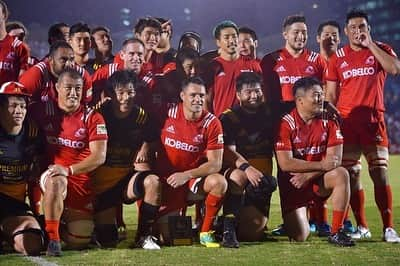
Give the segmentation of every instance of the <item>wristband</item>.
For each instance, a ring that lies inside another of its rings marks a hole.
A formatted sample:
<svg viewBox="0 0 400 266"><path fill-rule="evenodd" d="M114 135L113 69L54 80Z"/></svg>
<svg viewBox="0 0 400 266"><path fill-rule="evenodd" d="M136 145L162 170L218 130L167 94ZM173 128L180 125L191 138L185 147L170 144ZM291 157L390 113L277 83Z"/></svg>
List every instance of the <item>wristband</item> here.
<svg viewBox="0 0 400 266"><path fill-rule="evenodd" d="M243 171L245 171L249 166L250 168L250 164L247 162L243 163L237 168Z"/></svg>
<svg viewBox="0 0 400 266"><path fill-rule="evenodd" d="M74 172L72 166L70 166L72 165L68 166L68 176L74 175L73 174Z"/></svg>

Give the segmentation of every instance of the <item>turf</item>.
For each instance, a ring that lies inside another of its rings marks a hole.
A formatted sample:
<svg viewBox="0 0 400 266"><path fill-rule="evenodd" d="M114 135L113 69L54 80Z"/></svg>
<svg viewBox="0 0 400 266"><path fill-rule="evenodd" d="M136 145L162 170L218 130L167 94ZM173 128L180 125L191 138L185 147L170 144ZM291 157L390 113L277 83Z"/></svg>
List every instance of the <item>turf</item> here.
<svg viewBox="0 0 400 266"><path fill-rule="evenodd" d="M356 247L350 248L340 248L329 245L325 239L312 236L304 243L290 243L286 237L276 237L267 242L247 243L241 243L240 249L208 249L196 244L192 246L170 247L164 247L159 251L147 251L139 249L129 249L136 226L136 207L130 206L125 208L125 219L128 224L128 240L121 242L117 249L109 250L93 249L81 251L64 251L63 257L57 258L42 257L48 261L63 265L266 265L306 264L313 265L324 265L328 264L343 265L400 265L400 244L389 244L381 241L382 233L380 216L374 202L373 189L372 183L364 170L362 180L366 193L366 211L370 229L372 233L372 239L367 241L358 241ZM399 178L400 168L400 156L391 156L390 160L389 175L391 180L394 202L394 218L395 226L400 232L400 182ZM36 265L27 259L15 254L0 255L0 265ZM275 192L272 200L270 220L268 226L272 228L281 223L278 192ZM364 164L363 169L367 169Z"/></svg>

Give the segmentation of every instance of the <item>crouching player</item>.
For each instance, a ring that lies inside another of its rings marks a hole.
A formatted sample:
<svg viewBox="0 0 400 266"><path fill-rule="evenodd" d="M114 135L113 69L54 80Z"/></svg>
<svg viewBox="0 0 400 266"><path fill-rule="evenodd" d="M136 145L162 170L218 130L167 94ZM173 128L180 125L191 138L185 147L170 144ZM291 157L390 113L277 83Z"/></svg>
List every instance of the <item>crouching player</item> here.
<svg viewBox="0 0 400 266"><path fill-rule="evenodd" d="M329 243L341 246L354 246L354 241L342 231L344 214L349 202L350 192L349 175L345 168L341 167L342 149L343 138L337 125L331 120L322 119L322 114L324 95L320 82L314 78L308 77L299 80L294 84L293 91L296 107L289 113L282 118L275 146L278 165L278 182L280 193L281 207L285 228L290 239L297 241L305 241L310 233L306 209L307 203L315 197L331 197L333 208L332 233L328 238Z"/></svg>
<svg viewBox="0 0 400 266"><path fill-rule="evenodd" d="M231 169L225 173L229 179L229 191L226 196L224 206L224 216L225 225L229 226L228 219L238 219L238 236L240 240L249 241L260 241L264 235L265 226L268 220L270 201L273 192L277 186L275 178L271 176L272 172L273 128L275 124L271 110L264 100L262 88L262 80L260 75L254 72L243 72L236 80L236 96L240 104L225 111L220 118L224 129L224 164ZM232 247L239 247L235 236L229 228L224 228L223 246Z"/></svg>
<svg viewBox="0 0 400 266"><path fill-rule="evenodd" d="M48 169L41 175L40 184L43 194L43 201L46 229L49 239L47 250L47 255L54 256L61 256L61 251L59 227L61 219L63 226L60 230L62 239L69 247L78 249L86 247L90 240L94 225L93 218L92 192L88 173L94 170L105 161L108 136L103 117L99 114L81 105L83 86L82 76L74 69L65 69L61 73L56 84L57 101L50 100L39 102L32 109L36 118L44 132L47 142Z"/></svg>
<svg viewBox="0 0 400 266"><path fill-rule="evenodd" d="M134 72L126 70L114 72L109 80L110 86L106 91L111 100L106 102L101 106L100 111L104 117L108 131L109 137L107 145L106 163L94 171L92 178L96 195L94 208L95 212L95 232L97 243L104 247L113 247L117 244L118 236L116 221L115 206L121 203L131 204L137 200L142 199L139 205L139 216L136 245L146 249L160 249L152 235L151 228L158 212L160 201L160 195L161 185L157 176L148 171L137 172L133 166L136 158L136 163L140 163L142 168L150 169L148 164L151 158L151 145L159 139L158 132L146 112L140 107L134 104L135 95L139 87L139 78Z"/></svg>
<svg viewBox="0 0 400 266"><path fill-rule="evenodd" d="M0 242L3 237L16 251L25 255L38 255L43 247L43 237L44 235L29 206L25 204L26 187L28 179L37 174L31 171L36 168L39 154L43 153L42 149L44 140L39 132L38 128L30 119L25 119L27 111L28 97L29 96L22 84L15 82L5 82L0 89L0 199Z"/></svg>
<svg viewBox="0 0 400 266"><path fill-rule="evenodd" d="M220 208L227 189L227 183L224 177L217 172L221 171L223 155L223 142L222 127L220 121L212 114L203 109L206 92L204 81L197 77L191 77L183 82L180 95L182 103L172 105L162 126L161 135L161 145L156 162L157 171L163 184L162 203L160 210L160 216L185 208L188 200L196 199L201 200L205 199L205 213L200 232L200 243L208 247L220 247L219 243L215 239L212 230L212 224Z"/></svg>

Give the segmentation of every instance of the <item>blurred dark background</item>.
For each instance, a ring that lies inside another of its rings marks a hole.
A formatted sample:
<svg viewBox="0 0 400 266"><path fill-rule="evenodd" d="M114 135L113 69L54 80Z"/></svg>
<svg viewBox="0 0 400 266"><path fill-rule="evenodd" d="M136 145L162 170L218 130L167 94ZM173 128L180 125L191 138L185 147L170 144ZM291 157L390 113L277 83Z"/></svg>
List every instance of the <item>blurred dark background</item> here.
<svg viewBox="0 0 400 266"><path fill-rule="evenodd" d="M117 51L125 38L132 36L132 28L138 18L145 16L152 16L163 17L172 19L173 25L173 45L176 46L180 36L184 31L193 30L201 34L203 41L203 52L215 48L212 32L214 26L219 22L226 19L232 20L240 26L249 26L256 31L259 39L258 56L261 57L265 54L282 46L281 26L284 18L289 15L296 14L302 14L306 16L309 31L308 48L318 51L316 40L316 30L319 23L326 20L336 20L343 26L346 12L353 8L359 8L369 13L373 39L388 43L400 54L400 0L372 0L368 1L352 0L321 1L315 0L277 0L273 1L261 0L236 1L230 0L121 0L104 1L100 0L73 0L65 1L43 0L5 0L11 12L9 20L17 20L23 22L29 30L28 43L32 50L33 55L41 58L48 52L47 31L50 25L57 22L65 22L70 25L82 20L92 26L104 25L110 28L114 44L114 51ZM389 77L385 89L386 104L388 111L387 121L392 144L392 151L400 152L400 77ZM346 38L343 34L341 43L347 43Z"/></svg>

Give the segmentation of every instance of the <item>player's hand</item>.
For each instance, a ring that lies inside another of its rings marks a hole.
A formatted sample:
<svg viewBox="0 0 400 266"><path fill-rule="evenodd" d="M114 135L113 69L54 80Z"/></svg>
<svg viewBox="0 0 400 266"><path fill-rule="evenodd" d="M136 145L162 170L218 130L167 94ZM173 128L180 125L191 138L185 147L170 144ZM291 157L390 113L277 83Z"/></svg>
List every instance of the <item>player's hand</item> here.
<svg viewBox="0 0 400 266"><path fill-rule="evenodd" d="M65 167L57 164L53 164L55 165L50 165L48 166L49 172L50 177L57 176L63 176L67 177L68 175L68 168Z"/></svg>
<svg viewBox="0 0 400 266"><path fill-rule="evenodd" d="M249 181L254 187L258 187L258 186L261 181L261 177L262 179L263 175L259 170L254 167L250 165L245 171L245 173Z"/></svg>
<svg viewBox="0 0 400 266"><path fill-rule="evenodd" d="M295 188L299 189L305 186L309 181L311 176L309 174L305 173L290 173L293 175L291 179L290 178L290 182Z"/></svg>
<svg viewBox="0 0 400 266"><path fill-rule="evenodd" d="M338 110L332 103L325 101L324 102L324 111L323 116L326 116L326 118L331 119L337 122L338 125L341 125L342 123L342 119L340 114Z"/></svg>
<svg viewBox="0 0 400 266"><path fill-rule="evenodd" d="M373 42L372 39L372 38L369 31L364 31L366 32L360 32L358 36L357 37L357 38L360 42L361 45L365 47L369 47L369 45Z"/></svg>
<svg viewBox="0 0 400 266"><path fill-rule="evenodd" d="M339 157L335 155L330 155L332 156L327 156L326 158L321 161L322 170L325 171L329 171L336 168L340 166L339 159Z"/></svg>
<svg viewBox="0 0 400 266"><path fill-rule="evenodd" d="M150 162L150 157L151 157L149 152L142 149L140 150L139 150L136 156L135 163L146 163Z"/></svg>
<svg viewBox="0 0 400 266"><path fill-rule="evenodd" d="M174 188L180 187L181 186L187 182L191 177L191 176L186 173L182 172L178 172L171 175L167 178L167 183Z"/></svg>

